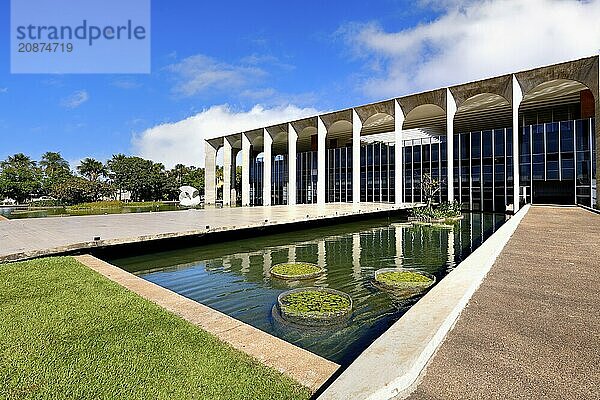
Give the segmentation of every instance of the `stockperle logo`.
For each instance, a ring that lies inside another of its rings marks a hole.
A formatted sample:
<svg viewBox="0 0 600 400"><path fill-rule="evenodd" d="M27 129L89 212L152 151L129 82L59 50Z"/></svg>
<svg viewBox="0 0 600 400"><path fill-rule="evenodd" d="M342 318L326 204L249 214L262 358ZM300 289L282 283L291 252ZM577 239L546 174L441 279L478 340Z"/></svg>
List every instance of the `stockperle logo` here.
<svg viewBox="0 0 600 400"><path fill-rule="evenodd" d="M150 73L150 0L11 0L11 73Z"/></svg>

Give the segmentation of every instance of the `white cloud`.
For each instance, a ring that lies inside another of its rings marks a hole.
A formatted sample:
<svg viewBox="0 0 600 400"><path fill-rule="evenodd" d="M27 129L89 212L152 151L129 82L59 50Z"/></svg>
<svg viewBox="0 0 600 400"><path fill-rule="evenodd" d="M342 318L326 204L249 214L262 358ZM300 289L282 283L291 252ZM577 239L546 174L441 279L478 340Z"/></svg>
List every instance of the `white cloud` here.
<svg viewBox="0 0 600 400"><path fill-rule="evenodd" d="M89 94L84 90L79 90L64 98L60 101L61 106L69 109L73 109L78 107L84 103L89 100Z"/></svg>
<svg viewBox="0 0 600 400"><path fill-rule="evenodd" d="M217 137L229 133L240 132L319 114L318 110L311 108L301 108L295 105L279 106L268 108L258 105L247 111L234 111L227 105L216 105L186 119L177 122L161 124L134 135L132 139L133 150L135 154L164 164L169 168L178 163L189 165L204 166L204 138Z"/></svg>
<svg viewBox="0 0 600 400"><path fill-rule="evenodd" d="M369 74L359 82L366 94L375 98L397 96L419 91L486 78L523 69L594 55L600 50L600 0L581 1L539 0L499 0L473 1L445 0L436 2L435 7L444 7L441 16L434 21L397 32L386 32L377 24L347 25L342 28L342 32L357 56L366 59ZM432 0L421 0L422 5L433 5Z"/></svg>
<svg viewBox="0 0 600 400"><path fill-rule="evenodd" d="M266 75L265 71L253 65L236 65L225 63L204 55L195 55L184 59L178 63L167 66L166 69L175 74L177 82L173 90L176 94L184 96L192 96L197 94L214 90L225 90L242 88Z"/></svg>
<svg viewBox="0 0 600 400"><path fill-rule="evenodd" d="M8 88L6 87L0 87L0 93L6 93L8 92Z"/></svg>

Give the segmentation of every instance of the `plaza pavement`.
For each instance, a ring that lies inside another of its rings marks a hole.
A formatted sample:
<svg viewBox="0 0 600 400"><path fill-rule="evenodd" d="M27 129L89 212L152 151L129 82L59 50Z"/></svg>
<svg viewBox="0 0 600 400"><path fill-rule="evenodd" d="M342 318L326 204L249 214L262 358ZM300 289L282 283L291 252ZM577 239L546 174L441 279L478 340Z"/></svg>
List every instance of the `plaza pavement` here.
<svg viewBox="0 0 600 400"><path fill-rule="evenodd" d="M316 204L281 206L224 208L209 208L201 210L190 210L144 213L16 219L0 222L0 262L30 258L99 247L181 237L201 237L212 233L274 226L320 220L324 222L341 217L356 216L362 214L377 215L411 206L376 203L327 203L322 205Z"/></svg>
<svg viewBox="0 0 600 400"><path fill-rule="evenodd" d="M439 349L430 362L416 389L409 398L413 400L432 399L600 399L600 215L575 207L532 207L523 220Z"/></svg>

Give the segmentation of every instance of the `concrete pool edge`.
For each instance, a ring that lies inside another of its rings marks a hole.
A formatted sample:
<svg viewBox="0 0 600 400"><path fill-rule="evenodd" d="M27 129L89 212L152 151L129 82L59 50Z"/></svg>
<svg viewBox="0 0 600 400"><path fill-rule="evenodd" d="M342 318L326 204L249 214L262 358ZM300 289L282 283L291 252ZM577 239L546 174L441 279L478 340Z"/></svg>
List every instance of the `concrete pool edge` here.
<svg viewBox="0 0 600 400"><path fill-rule="evenodd" d="M119 214L21 219L5 220L0 228L0 238L10 239L6 249L0 248L0 263L18 261L47 256L80 254L90 252L94 253L122 248L132 249L155 246L159 242L163 245L176 244L180 247L203 244L213 240L225 240L238 239L240 235L248 237L276 232L286 229L290 230L329 225L365 219L383 217L398 213L405 213L417 204L407 203L400 205L367 203L357 207L353 204L339 203L339 210L335 203L327 203L329 208L314 204L292 206L291 212L280 216L269 215L268 211L282 211L288 206L253 207L249 210L231 209L243 213L242 217L252 214L251 219L243 218L235 225L231 223L231 215L224 210L222 215L216 215L213 210L174 211L150 213ZM135 233L122 233L120 229L124 225L136 226ZM182 226L181 221L172 222L173 215L190 222ZM160 229L147 228L157 225ZM53 233L64 232L62 236ZM215 218L220 220L215 225Z"/></svg>
<svg viewBox="0 0 600 400"><path fill-rule="evenodd" d="M339 369L339 365L312 353L202 304L136 276L98 258L87 254L73 257L78 261L107 278L146 299L158 305L217 337L234 348L250 356L264 365L272 368L291 378L314 392L320 387Z"/></svg>
<svg viewBox="0 0 600 400"><path fill-rule="evenodd" d="M349 399L389 399L399 396L408 396L429 361L457 320L473 294L477 289L531 206L527 205L505 223L489 238L403 315L397 322L378 338L329 386L319 395L318 400Z"/></svg>

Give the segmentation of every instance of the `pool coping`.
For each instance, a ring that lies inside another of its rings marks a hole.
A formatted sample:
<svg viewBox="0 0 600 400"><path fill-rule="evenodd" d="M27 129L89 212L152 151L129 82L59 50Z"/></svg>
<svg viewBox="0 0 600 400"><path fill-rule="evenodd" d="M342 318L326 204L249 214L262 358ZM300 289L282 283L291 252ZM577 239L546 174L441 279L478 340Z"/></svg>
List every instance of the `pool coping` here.
<svg viewBox="0 0 600 400"><path fill-rule="evenodd" d="M142 233L98 240L89 240L78 238L67 244L59 244L15 251L6 253L0 253L0 263L18 261L47 256L80 254L86 252L97 252L106 249L115 249L121 247L152 246L159 242L164 244L168 242L180 242L184 244L205 243L210 240L216 240L229 235L238 238L242 235L249 236L274 232L279 232L283 229L297 229L306 227L330 225L355 220L381 217L391 213L404 212L413 207L414 203L408 203L400 206L394 205L387 207L372 206L371 208L346 210L328 214L326 210L317 210L314 215L305 214L292 217L280 217L276 220L264 220L260 218L250 223L240 225L206 226L202 228L188 229L176 231L169 230L158 233ZM121 215L126 215L130 216L135 214L111 214L107 215L74 216L70 217L46 217L42 219L57 219L63 221L67 219L94 218L97 222L107 218L114 219ZM153 214L160 214L166 220L169 213L184 213L188 211L165 211ZM8 223L22 223L27 219L7 219ZM134 218L142 219L146 213L137 213ZM134 221L142 226L146 221ZM266 206L270 207L287 207L285 206ZM108 220L101 223L113 222Z"/></svg>
<svg viewBox="0 0 600 400"><path fill-rule="evenodd" d="M388 399L408 396L414 389L418 380L427 364L457 320L473 294L479 287L484 278L530 208L528 203L486 240L482 244L414 305L395 323L373 343L319 395L318 400L367 399L371 400Z"/></svg>
<svg viewBox="0 0 600 400"><path fill-rule="evenodd" d="M275 369L314 392L320 387L339 369L339 365L322 357L310 352L200 303L127 272L120 268L91 255L87 254L73 257L78 261L116 283L175 314L193 324L214 335L221 340L255 359L264 365Z"/></svg>

